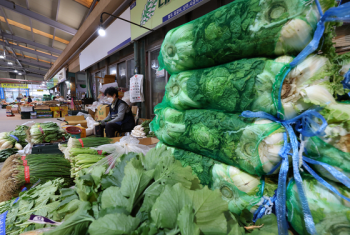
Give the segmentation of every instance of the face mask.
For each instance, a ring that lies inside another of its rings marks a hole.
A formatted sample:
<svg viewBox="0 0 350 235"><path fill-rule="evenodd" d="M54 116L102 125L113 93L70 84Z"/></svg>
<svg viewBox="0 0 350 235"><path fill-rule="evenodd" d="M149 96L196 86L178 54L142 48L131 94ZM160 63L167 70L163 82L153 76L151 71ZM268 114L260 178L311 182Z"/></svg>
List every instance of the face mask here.
<svg viewBox="0 0 350 235"><path fill-rule="evenodd" d="M109 98L106 100L111 103L115 100L114 99L110 97L111 98Z"/></svg>

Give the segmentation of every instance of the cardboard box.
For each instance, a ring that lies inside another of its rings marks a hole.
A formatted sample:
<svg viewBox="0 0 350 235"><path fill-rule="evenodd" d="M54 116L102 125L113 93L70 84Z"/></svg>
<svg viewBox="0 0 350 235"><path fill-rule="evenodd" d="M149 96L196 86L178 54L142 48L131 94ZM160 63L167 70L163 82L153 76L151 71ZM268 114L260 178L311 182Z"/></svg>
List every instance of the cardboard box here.
<svg viewBox="0 0 350 235"><path fill-rule="evenodd" d="M53 111L60 111L60 107L50 107L50 110Z"/></svg>
<svg viewBox="0 0 350 235"><path fill-rule="evenodd" d="M114 75L105 75L104 78L100 77L95 77L98 78L100 83L105 84L114 83L116 80L116 76Z"/></svg>
<svg viewBox="0 0 350 235"><path fill-rule="evenodd" d="M95 115L95 120L97 121L104 120L108 115L110 111L110 109L108 105L99 105L97 109Z"/></svg>
<svg viewBox="0 0 350 235"><path fill-rule="evenodd" d="M95 116L96 112L95 112L90 109L88 109L88 115L89 113L94 120L95 118Z"/></svg>
<svg viewBox="0 0 350 235"><path fill-rule="evenodd" d="M6 106L6 110L11 110L12 108L12 106Z"/></svg>
<svg viewBox="0 0 350 235"><path fill-rule="evenodd" d="M158 143L159 141L160 140L154 137L149 137L151 138L145 138L139 139L139 143L143 145L153 145ZM113 140L112 143L114 143L119 142L122 137L116 137L111 139Z"/></svg>
<svg viewBox="0 0 350 235"><path fill-rule="evenodd" d="M68 116L68 111L60 111L61 113L61 117L65 117Z"/></svg>
<svg viewBox="0 0 350 235"><path fill-rule="evenodd" d="M87 122L84 117L85 116L66 116L64 120L68 122L68 125L74 125L74 126L79 124L83 127L87 128ZM66 123L62 123L61 126L63 126L67 125Z"/></svg>
<svg viewBox="0 0 350 235"><path fill-rule="evenodd" d="M36 105L35 110L50 110L50 107L46 105L39 105L41 106L37 106Z"/></svg>
<svg viewBox="0 0 350 235"><path fill-rule="evenodd" d="M81 129L82 130L81 134L81 138L86 138L86 128L79 126L75 126ZM67 127L71 126L72 125L66 125L62 127L65 131Z"/></svg>
<svg viewBox="0 0 350 235"><path fill-rule="evenodd" d="M69 108L68 110L68 106L60 106L59 109L59 111L67 111L68 113Z"/></svg>
<svg viewBox="0 0 350 235"><path fill-rule="evenodd" d="M60 116L60 111L53 111L53 118L59 118Z"/></svg>

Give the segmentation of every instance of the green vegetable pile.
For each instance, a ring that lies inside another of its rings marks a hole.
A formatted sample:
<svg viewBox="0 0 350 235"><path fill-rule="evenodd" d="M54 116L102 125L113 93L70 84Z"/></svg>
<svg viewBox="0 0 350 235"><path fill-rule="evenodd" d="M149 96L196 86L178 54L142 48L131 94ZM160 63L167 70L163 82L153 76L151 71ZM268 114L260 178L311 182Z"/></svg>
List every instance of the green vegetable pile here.
<svg viewBox="0 0 350 235"><path fill-rule="evenodd" d="M17 235L23 232L42 228L47 226L40 224L35 224L28 222L29 218L32 214L46 217L50 219L58 221L62 219L58 213L57 209L64 198L60 194L60 190L66 185L63 179L55 179L55 180L46 182L45 184L39 185L34 188L29 189L19 195L20 198L17 203L13 204L15 199L0 203L0 214L2 214L7 211L8 211L6 219L6 234L10 234Z"/></svg>
<svg viewBox="0 0 350 235"><path fill-rule="evenodd" d="M259 176L268 174L281 160L279 155L284 143L283 137L284 129L279 123L275 123L267 120L251 119L242 118L238 114L224 113L219 111L198 109L179 111L168 107L162 103L156 106L155 111L156 116L151 125L151 129L157 134L158 139L171 146L175 146L202 155L239 168L250 174L259 175ZM277 169L274 173L278 173Z"/></svg>
<svg viewBox="0 0 350 235"><path fill-rule="evenodd" d="M155 137L155 134L151 131L150 130L150 125L149 127L151 120L147 120L145 121L140 125L145 129L143 130L147 137Z"/></svg>
<svg viewBox="0 0 350 235"><path fill-rule="evenodd" d="M4 149L6 150L1 150L0 153L0 162L3 162L8 158L13 155L17 153L19 151L16 149Z"/></svg>
<svg viewBox="0 0 350 235"><path fill-rule="evenodd" d="M22 150L27 144L27 140L28 132L29 127L28 127L24 125L18 125L20 126L16 126L15 130L11 132L6 133L6 132L1 133L0 136L0 150L10 149L14 148L18 150Z"/></svg>
<svg viewBox="0 0 350 235"><path fill-rule="evenodd" d="M81 174L77 180L75 189L64 189L61 194L65 196L57 211L61 215L65 215L64 223L52 231L43 233L48 235L68 234L72 235L88 234L131 234L135 235L140 234L150 235L161 234L181 234L185 235L214 234L233 234L237 235L247 233L264 235L277 233L277 224L275 215L269 215L257 221L256 226L251 226L252 214L245 209L239 216L229 212L227 202L221 198L221 193L217 190L213 191L199 184L198 178L192 174L191 166L184 167L164 148L150 150L146 156L140 154L130 153L122 156L118 164L108 175L104 175L105 167L101 166L95 167L90 174Z"/></svg>
<svg viewBox="0 0 350 235"><path fill-rule="evenodd" d="M311 2L304 0L265 1L255 0L237 0L188 23L173 29L168 32L162 44L159 59L161 69L165 68L170 74L178 73L182 71L209 67L229 62L238 59L262 56L273 57L280 55L297 55L312 39L319 18L319 14L315 2ZM320 0L323 12L331 7L335 4L333 0ZM332 44L331 38L327 38Z"/></svg>
<svg viewBox="0 0 350 235"><path fill-rule="evenodd" d="M58 126L58 124L52 122L48 122L46 123L42 123L33 125L30 130L31 140L32 144L48 143L53 142L66 138L66 134L64 130Z"/></svg>

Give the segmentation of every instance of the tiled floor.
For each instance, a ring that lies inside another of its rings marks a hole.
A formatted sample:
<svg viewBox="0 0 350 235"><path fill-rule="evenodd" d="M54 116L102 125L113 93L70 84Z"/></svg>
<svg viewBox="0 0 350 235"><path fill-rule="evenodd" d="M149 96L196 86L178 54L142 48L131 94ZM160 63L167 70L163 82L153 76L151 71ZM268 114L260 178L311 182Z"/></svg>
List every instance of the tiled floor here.
<svg viewBox="0 0 350 235"><path fill-rule="evenodd" d="M6 114L6 110L4 109L0 109L0 132L6 132L13 131L17 125L20 125L25 123L29 121L33 121L37 123L42 123L50 121L61 123L60 121L59 121L55 118L34 119L32 119L22 120L20 114L15 114L15 116L13 117L7 117Z"/></svg>

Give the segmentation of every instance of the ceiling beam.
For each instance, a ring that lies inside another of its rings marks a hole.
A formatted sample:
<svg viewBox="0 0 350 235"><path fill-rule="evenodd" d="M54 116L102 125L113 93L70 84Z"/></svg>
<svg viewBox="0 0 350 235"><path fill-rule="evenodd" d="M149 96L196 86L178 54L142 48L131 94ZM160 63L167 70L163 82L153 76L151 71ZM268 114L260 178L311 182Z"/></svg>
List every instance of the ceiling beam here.
<svg viewBox="0 0 350 235"><path fill-rule="evenodd" d="M78 32L72 39L62 53L57 59L53 65L45 76L45 80L49 80L65 66L69 63L69 61L79 54L83 47L85 46L97 37L97 30L100 23L100 19L101 13L105 12L119 16L129 5L125 4L133 1L131 0L103 0L98 3L95 8L80 27ZM107 19L107 18L112 20L110 22L107 20L109 24L104 24L104 26L108 26L116 18L112 17L103 16L103 20Z"/></svg>
<svg viewBox="0 0 350 235"><path fill-rule="evenodd" d="M19 5L16 5L15 3L4 0L0 0L0 6L2 6L18 13L29 17L38 21L46 24L50 26L61 30L72 35L76 35L77 30L66 25L62 24L44 16L29 10Z"/></svg>
<svg viewBox="0 0 350 235"><path fill-rule="evenodd" d="M43 68L45 69L49 69L51 66L51 64L46 63L34 60L21 57L17 58L24 64L33 66ZM17 60L11 55L13 54L6 56L6 60L10 60L15 61Z"/></svg>
<svg viewBox="0 0 350 235"><path fill-rule="evenodd" d="M6 44L5 45L13 49L24 51L29 53L44 57L54 60L58 59L57 58L57 57L50 55L34 50L34 49L32 50L28 48L19 46L18 45L8 44L8 45L3 42L0 41L1 46L2 45Z"/></svg>
<svg viewBox="0 0 350 235"><path fill-rule="evenodd" d="M59 11L60 1L61 0L57 0L57 7L56 12L55 21L57 21ZM54 39L55 41L56 28L54 28L53 37L51 47L53 47Z"/></svg>
<svg viewBox="0 0 350 235"><path fill-rule="evenodd" d="M44 78L44 75L35 74L31 73L27 73L25 74L27 76L35 77ZM0 67L0 71L12 72L13 74L13 69L4 68ZM24 75L24 74L21 75L16 75L19 76L24 76Z"/></svg>
<svg viewBox="0 0 350 235"><path fill-rule="evenodd" d="M15 41L18 43L23 43L29 45L45 50L49 51L52 53L61 54L62 52L61 50L48 46L23 38L13 35L3 32L1 36L10 40Z"/></svg>

